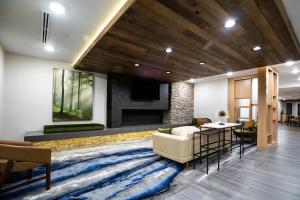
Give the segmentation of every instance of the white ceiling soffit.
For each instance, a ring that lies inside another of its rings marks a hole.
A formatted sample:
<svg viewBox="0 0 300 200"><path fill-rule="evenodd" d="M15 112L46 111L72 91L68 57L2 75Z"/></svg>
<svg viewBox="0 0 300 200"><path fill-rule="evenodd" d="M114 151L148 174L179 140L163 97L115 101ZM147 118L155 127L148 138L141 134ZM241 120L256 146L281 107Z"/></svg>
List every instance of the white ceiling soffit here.
<svg viewBox="0 0 300 200"><path fill-rule="evenodd" d="M279 64L271 66L279 73L279 88L299 87L300 87L300 81L298 80L300 77L300 61L294 61L294 64L290 65L286 65L286 63ZM295 73L296 72L298 73Z"/></svg>
<svg viewBox="0 0 300 200"><path fill-rule="evenodd" d="M104 23L107 23L114 14L117 13L127 0L58 0L54 1L48 0L0 0L0 43L5 51L25 55L73 63L79 53L84 51L88 44L95 38L95 34L99 34L99 27L102 27ZM41 39L42 13L44 10L50 13L50 20L47 44L52 45L56 51L50 52L45 51ZM56 1L65 7L65 13L60 15L49 11L49 4Z"/></svg>
<svg viewBox="0 0 300 200"><path fill-rule="evenodd" d="M299 42L300 40L300 20L299 22L300 16L300 11L299 13L300 7L300 0L282 0L283 3L289 17L290 21L292 25L298 40Z"/></svg>

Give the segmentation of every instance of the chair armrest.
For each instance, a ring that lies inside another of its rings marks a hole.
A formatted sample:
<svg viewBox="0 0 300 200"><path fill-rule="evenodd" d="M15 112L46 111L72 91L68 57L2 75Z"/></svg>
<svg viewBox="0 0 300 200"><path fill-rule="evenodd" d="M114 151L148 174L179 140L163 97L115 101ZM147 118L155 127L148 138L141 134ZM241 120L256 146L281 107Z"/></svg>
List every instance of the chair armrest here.
<svg viewBox="0 0 300 200"><path fill-rule="evenodd" d="M0 140L0 144L12 145L21 146L32 146L32 142L27 142L13 141L4 140Z"/></svg>
<svg viewBox="0 0 300 200"><path fill-rule="evenodd" d="M17 146L0 144L0 158L3 159L14 161L25 162L31 162L45 164L51 164L51 149L49 148L34 147L24 146Z"/></svg>
<svg viewBox="0 0 300 200"><path fill-rule="evenodd" d="M191 154L192 143L192 139L187 137L173 135L161 133L155 133L152 135L153 143L153 149L156 150L175 156L182 157L190 156Z"/></svg>

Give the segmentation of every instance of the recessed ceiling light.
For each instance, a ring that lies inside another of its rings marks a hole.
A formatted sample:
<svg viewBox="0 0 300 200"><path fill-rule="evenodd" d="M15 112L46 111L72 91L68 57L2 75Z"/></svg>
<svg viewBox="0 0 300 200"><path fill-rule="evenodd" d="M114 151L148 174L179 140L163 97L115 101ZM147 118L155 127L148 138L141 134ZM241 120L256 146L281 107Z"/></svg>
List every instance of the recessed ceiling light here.
<svg viewBox="0 0 300 200"><path fill-rule="evenodd" d="M234 74L231 72L227 72L227 76L232 76Z"/></svg>
<svg viewBox="0 0 300 200"><path fill-rule="evenodd" d="M188 81L191 83L194 83L195 80L192 78Z"/></svg>
<svg viewBox="0 0 300 200"><path fill-rule="evenodd" d="M290 66L294 64L294 61L288 61L284 64L287 66Z"/></svg>
<svg viewBox="0 0 300 200"><path fill-rule="evenodd" d="M285 98L281 99L285 101L286 99Z"/></svg>
<svg viewBox="0 0 300 200"><path fill-rule="evenodd" d="M168 74L172 73L169 71L164 72L167 74Z"/></svg>
<svg viewBox="0 0 300 200"><path fill-rule="evenodd" d="M203 65L207 63L203 61L198 64Z"/></svg>
<svg viewBox="0 0 300 200"><path fill-rule="evenodd" d="M224 25L225 28L230 28L235 26L236 24L235 20L231 19L230 19L226 21Z"/></svg>
<svg viewBox="0 0 300 200"><path fill-rule="evenodd" d="M254 51L258 51L262 49L262 47L260 46L256 46L251 49Z"/></svg>
<svg viewBox="0 0 300 200"><path fill-rule="evenodd" d="M134 64L135 67L139 67L141 65L137 63Z"/></svg>
<svg viewBox="0 0 300 200"><path fill-rule="evenodd" d="M164 50L166 51L164 52L169 53L173 52L172 48L169 47Z"/></svg>
<svg viewBox="0 0 300 200"><path fill-rule="evenodd" d="M295 67L292 71L293 74L298 74L299 72L300 71L296 68Z"/></svg>
<svg viewBox="0 0 300 200"><path fill-rule="evenodd" d="M53 52L55 50L53 46L49 45L45 45L44 48L45 50L49 52Z"/></svg>
<svg viewBox="0 0 300 200"><path fill-rule="evenodd" d="M56 14L63 14L65 13L65 9L64 6L56 2L51 2L49 7L52 12Z"/></svg>

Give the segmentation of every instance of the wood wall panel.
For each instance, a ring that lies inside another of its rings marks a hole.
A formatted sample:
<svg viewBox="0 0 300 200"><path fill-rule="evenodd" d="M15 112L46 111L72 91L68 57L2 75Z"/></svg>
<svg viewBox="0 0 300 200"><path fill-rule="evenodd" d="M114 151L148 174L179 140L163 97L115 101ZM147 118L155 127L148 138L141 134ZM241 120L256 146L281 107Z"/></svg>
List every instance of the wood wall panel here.
<svg viewBox="0 0 300 200"><path fill-rule="evenodd" d="M243 80L239 80L235 81L235 98L251 98L251 79L247 79Z"/></svg>
<svg viewBox="0 0 300 200"><path fill-rule="evenodd" d="M228 90L228 100L229 118L229 122L235 123L237 120L237 114L238 108L235 104L236 99L243 98L250 98L250 102L251 106L249 107L250 109L250 119L252 116L252 106L254 105L252 101L252 79L257 78L257 74L252 74L254 75L245 76L241 77L231 78L228 80L229 89ZM246 92L243 91L245 90Z"/></svg>

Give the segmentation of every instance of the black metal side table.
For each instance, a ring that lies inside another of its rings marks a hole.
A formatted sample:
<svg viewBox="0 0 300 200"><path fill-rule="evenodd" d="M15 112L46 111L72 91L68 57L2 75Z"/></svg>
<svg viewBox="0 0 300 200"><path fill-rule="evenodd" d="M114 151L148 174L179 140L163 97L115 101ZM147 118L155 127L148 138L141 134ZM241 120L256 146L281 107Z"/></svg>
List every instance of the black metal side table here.
<svg viewBox="0 0 300 200"><path fill-rule="evenodd" d="M232 152L233 141L232 140L233 129L242 126L241 124L231 123L226 123L223 125L218 124L220 123L209 123L201 126L199 132L194 132L193 137L193 166L195 169L196 159L200 158L199 159L201 165L202 161L202 153L206 151L206 171L208 175L209 167L209 157L217 153L218 161L218 171L220 168L220 160L221 144L222 142L222 146L223 154L225 154L225 148L227 144L230 144L230 152ZM199 135L199 152L195 153L195 146L196 136ZM243 139L241 139L240 142L240 158L241 158L243 150L242 151L243 143ZM218 137L217 141L210 141L210 136L212 136L213 135L218 135ZM230 130L230 140L226 140L226 132L229 128ZM206 144L202 145L202 137L205 136L206 138ZM201 128L207 128L207 130L203 131L202 132ZM217 147L211 147L211 145L215 145L217 142ZM206 150L202 151L203 147ZM221 135L223 136L221 139Z"/></svg>

